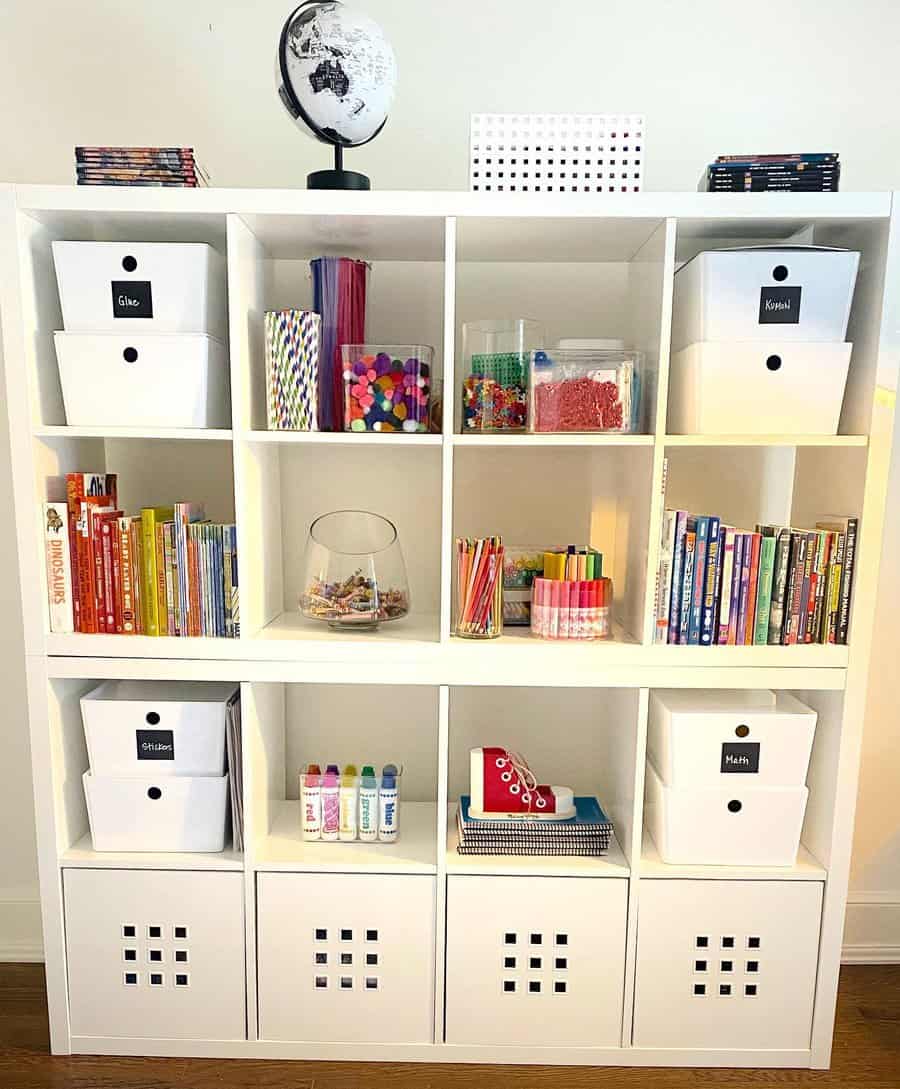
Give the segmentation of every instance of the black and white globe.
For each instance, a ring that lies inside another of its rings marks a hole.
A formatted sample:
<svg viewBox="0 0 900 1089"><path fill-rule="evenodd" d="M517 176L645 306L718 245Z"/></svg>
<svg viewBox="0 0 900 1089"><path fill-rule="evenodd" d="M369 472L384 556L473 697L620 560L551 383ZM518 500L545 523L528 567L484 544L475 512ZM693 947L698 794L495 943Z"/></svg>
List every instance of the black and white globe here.
<svg viewBox="0 0 900 1089"><path fill-rule="evenodd" d="M370 141L385 124L394 95L397 73L394 52L379 25L368 16L336 0L309 0L294 10L284 25L278 54L279 94L294 120L324 142L344 147L355 147Z"/></svg>

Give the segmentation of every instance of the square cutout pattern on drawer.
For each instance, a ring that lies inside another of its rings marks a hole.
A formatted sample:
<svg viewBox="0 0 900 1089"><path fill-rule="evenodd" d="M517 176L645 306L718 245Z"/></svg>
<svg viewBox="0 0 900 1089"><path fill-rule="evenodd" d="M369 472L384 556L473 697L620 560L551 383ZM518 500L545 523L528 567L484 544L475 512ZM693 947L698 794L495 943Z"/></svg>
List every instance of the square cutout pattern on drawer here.
<svg viewBox="0 0 900 1089"><path fill-rule="evenodd" d="M181 924L141 923L129 921L121 924L118 936L122 943L121 958L128 965L123 972L123 984L130 989L147 987L156 989L168 986L185 987L189 985L189 976L183 968L176 971L168 970L168 964L183 964L189 961L189 949L186 944L188 928ZM180 948L168 952L164 944L169 936L179 942ZM145 971L138 971L135 966L142 961L147 966Z"/></svg>
<svg viewBox="0 0 900 1089"><path fill-rule="evenodd" d="M761 964L756 951L761 950L761 939L759 935L742 936L731 934L716 936L705 934L695 936L692 944L693 962L693 978L690 993L695 998L706 998L710 997L731 998L739 996L756 998L760 993L758 979L748 982L743 979L743 975L757 976L761 970ZM752 959L735 960L732 951L742 949L753 951ZM698 952L710 949L721 951L718 958L709 959L705 956L698 956Z"/></svg>
<svg viewBox="0 0 900 1089"><path fill-rule="evenodd" d="M569 934L565 932L546 933L540 930L529 930L522 932L504 930L500 936L500 961L501 975L500 992L504 995L530 995L551 994L560 996L569 994L569 982L567 974L569 966ZM526 956L510 955L509 948L521 945L529 948ZM546 946L549 952L563 950L567 956L545 956L543 952Z"/></svg>
<svg viewBox="0 0 900 1089"><path fill-rule="evenodd" d="M372 973L372 969L379 966L378 940L379 932L377 928L356 929L349 927L314 926L311 937L314 945L312 987L314 991L336 990L347 993L359 990L374 992L380 990L380 977ZM365 974L356 975L352 969L365 967Z"/></svg>

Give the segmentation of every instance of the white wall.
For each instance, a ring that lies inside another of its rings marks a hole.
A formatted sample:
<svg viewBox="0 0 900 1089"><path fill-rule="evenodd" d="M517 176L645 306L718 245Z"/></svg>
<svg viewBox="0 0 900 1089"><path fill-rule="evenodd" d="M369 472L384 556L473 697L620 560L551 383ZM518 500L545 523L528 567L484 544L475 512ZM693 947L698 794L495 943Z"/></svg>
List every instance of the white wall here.
<svg viewBox="0 0 900 1089"><path fill-rule="evenodd" d="M385 27L398 53L400 81L397 104L385 130L373 144L347 155L347 165L370 173L377 188L466 188L468 117L472 111L641 111L648 117L646 188L660 190L694 189L703 165L718 153L801 149L841 151L844 190L900 188L900 71L895 52L900 33L900 6L888 0L759 0L750 7L713 0L566 0L364 0L363 5ZM291 0L155 0L130 4L117 0L4 0L0 7L0 180L70 182L74 144L192 144L219 186L299 186L308 171L327 165L328 150L295 132L274 96L274 46ZM858 950L879 942L900 955L900 772L893 677L900 626L900 580L895 567L884 579L879 656L873 675L858 833L849 939ZM6 837L0 881L0 956L29 941L22 902L36 898L32 833L20 817L27 788L21 649L14 621L0 628L7 733L5 781L0 796L0 824L18 831ZM0 536L0 595L8 617L16 617L9 535ZM5 438L0 438L0 509L9 509ZM900 460L896 456L892 484L894 531L900 531Z"/></svg>

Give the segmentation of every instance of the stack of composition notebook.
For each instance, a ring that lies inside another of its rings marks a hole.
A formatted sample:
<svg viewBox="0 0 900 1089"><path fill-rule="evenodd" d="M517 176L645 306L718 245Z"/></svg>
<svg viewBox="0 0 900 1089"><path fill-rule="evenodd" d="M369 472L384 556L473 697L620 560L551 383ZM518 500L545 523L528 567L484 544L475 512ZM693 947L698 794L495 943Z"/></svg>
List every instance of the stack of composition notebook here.
<svg viewBox="0 0 900 1089"><path fill-rule="evenodd" d="M840 179L839 153L791 153L785 154L720 156L706 168L698 186L701 191L722 192L751 192L756 191L821 192L838 191Z"/></svg>
<svg viewBox="0 0 900 1089"><path fill-rule="evenodd" d="M568 855L597 856L607 852L614 829L595 797L575 798L576 816L565 820L554 820L522 818L505 820L475 819L469 815L470 796L462 795L457 810L459 838L458 853L466 855Z"/></svg>

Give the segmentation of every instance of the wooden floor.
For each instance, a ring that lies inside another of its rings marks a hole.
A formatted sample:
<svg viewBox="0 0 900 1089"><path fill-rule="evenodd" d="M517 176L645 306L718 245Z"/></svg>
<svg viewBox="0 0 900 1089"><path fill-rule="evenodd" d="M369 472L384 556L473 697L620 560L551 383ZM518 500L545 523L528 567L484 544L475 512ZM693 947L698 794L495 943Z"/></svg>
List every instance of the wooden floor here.
<svg viewBox="0 0 900 1089"><path fill-rule="evenodd" d="M321 1063L239 1060L120 1059L81 1057L63 1058L49 1056L43 973L41 965L0 965L0 1089L240 1089L368 1089L468 1089L475 1086L498 1086L502 1089L586 1089L597 1086L635 1087L659 1089L789 1085L865 1089L898 1089L900 1085L900 966L852 966L842 970L833 1066L830 1072L640 1069L571 1067L494 1067L473 1065Z"/></svg>

